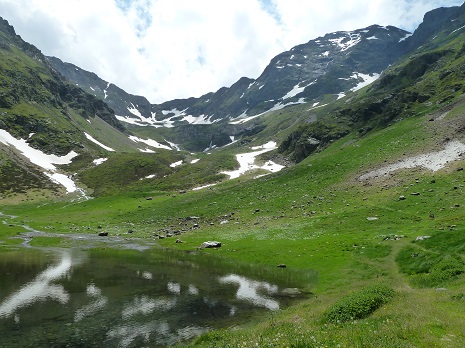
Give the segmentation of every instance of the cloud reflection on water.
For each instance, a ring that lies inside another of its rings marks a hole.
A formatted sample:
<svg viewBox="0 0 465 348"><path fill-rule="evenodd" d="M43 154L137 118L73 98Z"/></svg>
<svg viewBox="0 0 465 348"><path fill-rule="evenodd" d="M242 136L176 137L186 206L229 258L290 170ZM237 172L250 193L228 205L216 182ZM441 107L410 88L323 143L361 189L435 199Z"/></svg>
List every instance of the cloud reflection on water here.
<svg viewBox="0 0 465 348"><path fill-rule="evenodd" d="M275 310L279 309L279 303L275 300L259 294L260 291L265 291L269 294L274 294L278 292L278 286L270 284L266 282L251 280L245 277L234 274L232 274L219 278L220 283L229 284L235 284L240 285L235 296L239 299L248 301L258 306L264 307L271 310Z"/></svg>
<svg viewBox="0 0 465 348"><path fill-rule="evenodd" d="M101 290L92 283L87 285L87 295L96 299L87 305L84 306L77 310L74 316L74 321L77 322L87 317L91 316L95 314L99 311L104 309L108 303L108 298L101 295Z"/></svg>
<svg viewBox="0 0 465 348"><path fill-rule="evenodd" d="M70 296L65 290L62 285L52 284L52 282L66 276L72 267L72 259L70 253L67 251L63 251L61 255L61 259L59 264L48 268L37 276L34 280L24 286L20 289L9 296L0 305L0 317L7 317L11 315L21 308L38 301L55 300L63 304L68 303Z"/></svg>

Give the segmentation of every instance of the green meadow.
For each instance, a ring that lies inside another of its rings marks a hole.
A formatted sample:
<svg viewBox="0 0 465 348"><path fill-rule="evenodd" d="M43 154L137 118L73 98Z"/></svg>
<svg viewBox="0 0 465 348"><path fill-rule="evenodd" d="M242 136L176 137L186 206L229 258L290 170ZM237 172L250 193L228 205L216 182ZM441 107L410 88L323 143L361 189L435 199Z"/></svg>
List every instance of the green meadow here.
<svg viewBox="0 0 465 348"><path fill-rule="evenodd" d="M33 246L76 247L85 242L67 239L66 234L96 234L101 231L149 243L154 247L208 253L220 259L270 266L287 265L283 271L315 270L319 276L316 284L308 284L309 297L288 308L257 318L243 325L206 333L190 343L198 347L465 347L465 263L465 225L462 219L465 215L463 159L449 162L445 168L434 172L423 168L403 169L375 179L360 180L360 176L370 171L416 155L443 150L447 137L460 140L461 134L451 131L463 118L464 104L458 105L441 120L430 121L432 115L421 115L399 121L384 129L362 137L352 133L296 165L277 173L251 180L240 178L197 191L142 185L129 192L97 197L89 200L47 199L38 194L25 200L5 199L1 209L5 223L2 227L0 252L17 249L23 241L20 236L27 228L49 233L28 242ZM201 243L208 240L221 241L222 248L197 250ZM94 248L108 247L95 243Z"/></svg>

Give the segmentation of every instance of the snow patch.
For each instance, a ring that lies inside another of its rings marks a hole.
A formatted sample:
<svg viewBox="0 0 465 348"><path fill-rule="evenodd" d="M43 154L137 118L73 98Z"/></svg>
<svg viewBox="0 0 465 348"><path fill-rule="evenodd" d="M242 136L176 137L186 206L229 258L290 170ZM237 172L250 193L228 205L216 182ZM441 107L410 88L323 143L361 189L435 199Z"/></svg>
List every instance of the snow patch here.
<svg viewBox="0 0 465 348"><path fill-rule="evenodd" d="M260 166L255 164L256 157L262 154L273 150L277 148L277 142L271 141L263 145L250 148L253 150L259 150L253 152L237 154L236 158L239 163L239 169L231 171L224 171L220 173L228 175L230 179L234 179L239 177L245 173L251 170L256 169L262 169L266 170L270 172L277 172L284 168L284 166L275 163L271 161L267 161L264 165Z"/></svg>
<svg viewBox="0 0 465 348"><path fill-rule="evenodd" d="M143 117L139 110L134 106L135 105L131 103L131 107L128 107L127 110L134 115L140 118L142 118Z"/></svg>
<svg viewBox="0 0 465 348"><path fill-rule="evenodd" d="M104 91L104 99L106 99L108 95L107 92L108 89L111 83L108 82L107 85L106 89Z"/></svg>
<svg viewBox="0 0 465 348"><path fill-rule="evenodd" d="M84 195L85 195L84 191L78 189L75 183L71 179L71 178L63 174L57 173L58 171L55 164L59 165L71 163L73 158L79 155L74 151L69 152L66 156L59 156L52 154L46 154L39 150L32 148L25 139L16 139L9 133L6 130L0 129L0 142L8 146L12 146L24 155L29 161L45 170L44 174L48 176L53 181L65 187L68 193L79 191Z"/></svg>
<svg viewBox="0 0 465 348"><path fill-rule="evenodd" d="M339 38L333 39L329 39L330 42L334 45L340 48L341 51L345 51L352 47L356 45L362 40L361 35L357 33L347 32L346 35Z"/></svg>
<svg viewBox="0 0 465 348"><path fill-rule="evenodd" d="M187 108L183 110L179 110L175 108L174 109L168 110L162 110L162 114L166 116L166 115L170 114L174 114L175 115L171 117L176 117L185 115L185 110L186 112Z"/></svg>
<svg viewBox="0 0 465 348"><path fill-rule="evenodd" d="M84 133L87 139L93 142L98 145L104 149L108 151L114 152L115 150L101 143L88 134L86 133Z"/></svg>
<svg viewBox="0 0 465 348"><path fill-rule="evenodd" d="M202 115L204 114L201 115L196 117L191 115L185 115L182 120L182 121L186 121L190 124L199 125L212 124L215 122L211 121L211 119L212 116Z"/></svg>
<svg viewBox="0 0 465 348"><path fill-rule="evenodd" d="M109 159L107 158L99 158L94 160L93 159L93 163L96 165L99 165L103 163L107 160Z"/></svg>
<svg viewBox="0 0 465 348"><path fill-rule="evenodd" d="M315 105L311 108L306 111L308 111L319 108L329 105L327 104L317 105L320 103L316 103L315 102L316 106Z"/></svg>
<svg viewBox="0 0 465 348"><path fill-rule="evenodd" d="M176 162L175 162L171 164L170 163L170 167L174 168L178 166L182 165L183 161L181 160Z"/></svg>
<svg viewBox="0 0 465 348"><path fill-rule="evenodd" d="M429 153L409 158L376 170L372 171L361 176L359 180L365 180L387 175L392 172L401 169L411 169L417 167L421 167L433 171L433 172L444 168L449 162L457 160L465 153L465 145L455 139L446 144L445 149L441 151Z"/></svg>
<svg viewBox="0 0 465 348"><path fill-rule="evenodd" d="M152 147L157 148L163 149L172 150L172 148L166 145L164 145L152 139L142 139L135 136L129 136L129 139L134 142L139 143L137 142L144 143Z"/></svg>
<svg viewBox="0 0 465 348"><path fill-rule="evenodd" d="M261 116L272 111L274 111L279 110L291 105L301 104L305 103L305 99L301 97L298 101L289 103L283 104L280 102L278 103L268 110L262 113L255 115L247 117L244 116L247 116L246 112L237 117L232 121L229 122L229 124L243 124L251 120Z"/></svg>
<svg viewBox="0 0 465 348"><path fill-rule="evenodd" d="M311 82L310 83L300 87L299 86L301 83L296 84L291 91L290 91L283 97L281 98L284 99L282 100L291 98L304 91L305 88L317 82L315 80Z"/></svg>
<svg viewBox="0 0 465 348"><path fill-rule="evenodd" d="M465 26L463 26L457 29L450 33L452 34L460 30L465 28Z"/></svg>
<svg viewBox="0 0 465 348"><path fill-rule="evenodd" d="M196 191L199 190L210 187L217 185L216 183L212 184L208 184L206 185L193 188L192 190Z"/></svg>
<svg viewBox="0 0 465 348"><path fill-rule="evenodd" d="M65 187L68 193L71 193L77 191L78 189L75 183L71 178L71 176L68 176L64 174L58 173L54 173L44 172L45 175L50 178L50 180L56 183Z"/></svg>
<svg viewBox="0 0 465 348"><path fill-rule="evenodd" d="M371 76L367 74L359 73L353 73L352 78L358 79L360 78L364 81L359 82L356 86L350 89L350 90L354 92L366 86L367 86L377 80L380 76L381 75L377 73L373 73L372 76Z"/></svg>
<svg viewBox="0 0 465 348"><path fill-rule="evenodd" d="M141 181L147 179L151 179L156 177L156 174L150 174L152 175L148 175L138 180Z"/></svg>
<svg viewBox="0 0 465 348"><path fill-rule="evenodd" d="M399 40L399 42L405 41L405 40L413 35L412 33L408 33L408 34Z"/></svg>
<svg viewBox="0 0 465 348"><path fill-rule="evenodd" d="M116 115L116 117L119 121L135 125L142 126L149 126L157 128L165 127L166 128L174 128L173 122L174 123L173 119L183 114L185 110L179 111L175 109L170 111L164 110L161 112L166 115L172 112L174 113L174 116L168 118L160 121L156 119L156 113L152 112L150 117L145 117L135 108L133 104L131 104L132 107L127 109L130 113L139 118L135 118L130 116L122 116Z"/></svg>
<svg viewBox="0 0 465 348"><path fill-rule="evenodd" d="M177 151L181 151L181 150L178 144L173 143L165 139L163 140L168 143L171 148L176 150Z"/></svg>

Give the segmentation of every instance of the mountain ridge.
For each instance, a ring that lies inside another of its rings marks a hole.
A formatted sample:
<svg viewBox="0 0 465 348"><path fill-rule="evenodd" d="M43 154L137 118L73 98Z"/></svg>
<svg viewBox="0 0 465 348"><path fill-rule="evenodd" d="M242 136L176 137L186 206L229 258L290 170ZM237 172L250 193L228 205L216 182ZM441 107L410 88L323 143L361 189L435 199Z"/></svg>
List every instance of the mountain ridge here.
<svg viewBox="0 0 465 348"><path fill-rule="evenodd" d="M241 78L234 84L198 98L179 99L152 105L145 97L132 95L92 73L53 57L45 57L34 46L24 43L5 20L1 39L5 64L16 60L23 65L4 65L4 72L12 71L16 78L10 85L21 82L21 92L15 94L15 88L5 88L0 96L3 108L0 118L0 127L44 152L66 155L72 150L80 153L70 166L85 185L103 194L113 191L99 188L110 174L112 165L119 167L117 175L125 172L133 179L108 181L108 185L145 185L145 178L158 177L151 183L182 188L222 181L226 178L225 169L234 170L236 154L270 142L275 143L277 149L261 155L263 161L272 159L282 164L298 163L316 151L322 151L330 143L352 132L357 132L361 136L382 128L403 117L411 117L413 109L435 103L441 105L454 98L464 88L459 82L450 80L460 75L460 69L454 66L446 70L447 62L459 61L459 49L455 46L435 52L435 47L446 47L464 23L463 6L434 10L425 15L425 22L412 35L401 29L376 25L348 32L330 33L277 55L257 79ZM190 168L170 166L179 163L194 161L196 174L183 183L181 175L188 175ZM426 76L435 83L435 91L422 83ZM198 164L193 152L209 154ZM445 12L452 21L436 18ZM124 152L143 154L123 157ZM132 173L124 162L136 167ZM16 159L7 163L19 164ZM22 45L29 55L21 51Z"/></svg>
<svg viewBox="0 0 465 348"><path fill-rule="evenodd" d="M115 100L108 100L109 105L114 109L120 121L145 125L160 126L182 121L193 124L205 124L256 115L270 110L281 103L279 107L299 102L300 98L317 98L323 95L314 92L320 87L317 82L314 87L308 88L312 81L325 74L324 65L345 63L324 55L327 52L339 50L352 61L351 71L342 71L337 78L343 78L336 87L331 88L328 92L338 93L356 86L364 77L354 76L354 71L358 70L365 75L379 74L397 55L396 50L392 49L392 43L406 36L408 32L397 28L373 26L351 32L338 32L329 34L293 48L274 57L257 79L242 77L229 87L223 87L215 92L211 92L197 98L177 99L164 102L160 104L150 104L146 98L135 101L136 96L123 95L119 93ZM360 62L364 59L358 51L352 52L357 39L351 39L350 35L361 39L374 38L363 43L371 47L363 49L364 52L380 49L379 45L374 44L376 34L384 36L383 50L387 52L386 57L375 59L365 59L370 62ZM89 84L82 86L85 80L75 76L75 69L80 69L71 64L61 62L52 56L48 58L59 72L91 93L96 87ZM309 69L302 68L306 61L301 56L306 56L310 60L314 57L315 62L310 62ZM125 105L115 102L126 97L127 101ZM101 85L96 95L102 97L103 91ZM298 50L301 54L300 58L295 58ZM83 75L89 76L89 72L83 71ZM385 30L390 31L387 35L383 35ZM325 45L320 42L325 40ZM392 34L393 38L387 38ZM280 83L276 87L278 79ZM321 56L317 57L318 51Z"/></svg>

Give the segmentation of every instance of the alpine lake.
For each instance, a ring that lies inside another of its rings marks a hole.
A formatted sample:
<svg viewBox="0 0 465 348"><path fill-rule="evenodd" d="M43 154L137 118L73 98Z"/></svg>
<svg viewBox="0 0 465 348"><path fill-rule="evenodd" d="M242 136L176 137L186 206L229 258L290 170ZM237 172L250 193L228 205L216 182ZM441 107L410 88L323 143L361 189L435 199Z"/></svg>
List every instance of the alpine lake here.
<svg viewBox="0 0 465 348"><path fill-rule="evenodd" d="M186 344L197 336L214 329L234 327L264 316L272 317L274 312L283 309L292 303L311 296L310 290L317 280L317 273L311 270L295 270L273 266L265 267L228 261L209 252L198 251L186 252L167 250L153 245L149 247L116 245L100 247L41 248L28 246L29 235L22 246L0 253L0 347L161 347Z"/></svg>

